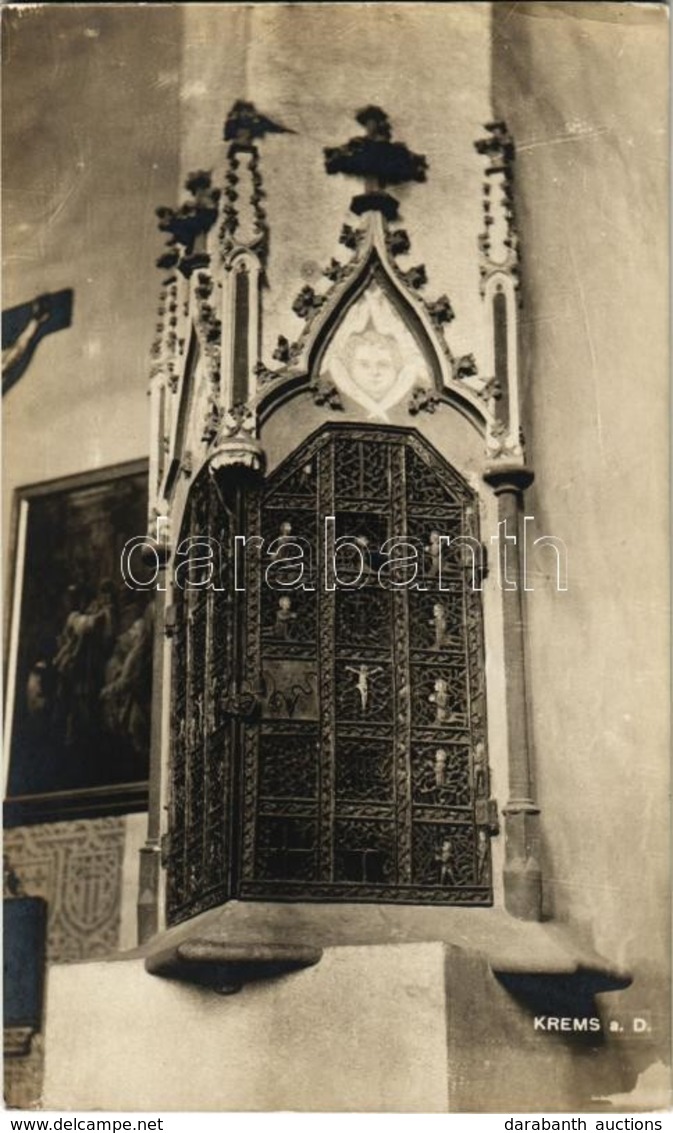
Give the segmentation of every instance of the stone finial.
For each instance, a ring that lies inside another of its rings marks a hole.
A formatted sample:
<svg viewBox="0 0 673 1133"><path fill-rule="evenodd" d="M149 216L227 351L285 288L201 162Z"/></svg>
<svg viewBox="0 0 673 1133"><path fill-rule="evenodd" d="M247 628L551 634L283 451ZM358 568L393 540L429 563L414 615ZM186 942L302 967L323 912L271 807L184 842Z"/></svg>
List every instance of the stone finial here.
<svg viewBox="0 0 673 1133"><path fill-rule="evenodd" d="M489 157L491 161L491 169L495 172L512 163L515 155L514 143L504 121L488 122L484 126L487 136L474 142L476 151L481 155Z"/></svg>
<svg viewBox="0 0 673 1133"><path fill-rule="evenodd" d="M217 218L220 189L212 187L211 172L199 170L188 175L184 186L192 197L176 209L163 206L156 209L159 230L168 234L168 250L157 259L157 266L164 270L171 266L177 266L187 277L197 267L206 266L209 261L205 248L205 237Z"/></svg>
<svg viewBox="0 0 673 1133"><path fill-rule="evenodd" d="M414 181L423 183L426 179L427 159L422 155L413 153L404 142L392 142L392 128L387 114L377 106L368 106L356 113L356 120L365 130L364 136L353 137L339 147L326 147L324 151L326 173L331 174L342 174L363 179L365 192L353 198L350 209L358 215L368 211L379 211L389 220L396 219L399 203L385 191L388 186L399 185Z"/></svg>
<svg viewBox="0 0 673 1133"><path fill-rule="evenodd" d="M295 132L259 113L252 102L237 100L233 105L226 118L223 135L224 140L242 146L249 146L256 140L262 138L269 133L295 133Z"/></svg>
<svg viewBox="0 0 673 1133"><path fill-rule="evenodd" d="M484 229L478 238L480 261L481 291L484 295L487 281L494 272L500 271L511 277L516 288L519 284L519 262L518 235L514 210L514 172L515 150L514 142L504 122L488 122L484 127L487 135L474 143L476 151L488 160L484 172L483 195L482 205Z"/></svg>
<svg viewBox="0 0 673 1133"><path fill-rule="evenodd" d="M264 266L268 254L269 230L266 213L262 203L266 195L262 183L259 149L255 143L269 133L294 134L292 130L259 113L252 102L237 100L227 115L223 133L224 140L229 143L227 154L228 167L225 182L224 194L226 202L222 210L222 221L219 232L221 253L226 267L231 266L231 255L237 248L245 247L254 252L260 264Z"/></svg>

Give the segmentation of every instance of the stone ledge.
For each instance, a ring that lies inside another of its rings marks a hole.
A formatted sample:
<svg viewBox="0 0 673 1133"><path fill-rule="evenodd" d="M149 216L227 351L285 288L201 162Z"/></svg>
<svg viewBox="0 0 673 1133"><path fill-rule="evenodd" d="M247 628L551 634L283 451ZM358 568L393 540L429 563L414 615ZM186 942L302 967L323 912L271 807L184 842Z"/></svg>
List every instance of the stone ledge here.
<svg viewBox="0 0 673 1133"><path fill-rule="evenodd" d="M483 957L499 981L517 998L535 997L537 988L555 985L581 997L630 986L632 976L578 939L569 926L551 922L520 921L500 909L464 909L415 906L285 903L233 901L159 934L140 948L110 959L144 957L146 969L153 974L216 986L222 976L220 991L236 986L254 979L263 979L317 963L323 949L332 947L442 942ZM206 969L218 977L213 982Z"/></svg>
<svg viewBox="0 0 673 1133"><path fill-rule="evenodd" d="M211 988L221 994L231 994L240 990L244 984L255 980L266 979L315 965L322 958L322 949L294 944L234 944L217 937L196 936L145 957L145 968L151 974Z"/></svg>

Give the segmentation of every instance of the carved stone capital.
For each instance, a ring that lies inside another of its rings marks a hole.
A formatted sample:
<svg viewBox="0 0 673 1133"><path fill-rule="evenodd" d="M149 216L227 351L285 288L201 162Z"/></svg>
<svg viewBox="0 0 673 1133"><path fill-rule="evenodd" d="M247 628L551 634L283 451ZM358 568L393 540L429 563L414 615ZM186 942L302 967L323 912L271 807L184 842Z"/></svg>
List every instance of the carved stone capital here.
<svg viewBox="0 0 673 1133"><path fill-rule="evenodd" d="M265 453L258 441L253 437L244 433L240 433L231 437L220 440L208 459L208 465L210 473L218 478L228 470L239 469L245 469L259 475L263 474L265 466Z"/></svg>
<svg viewBox="0 0 673 1133"><path fill-rule="evenodd" d="M505 854L505 864L503 873L505 905L510 914L522 920L540 921L542 912L542 876L539 860L539 810L532 801L527 800L525 809L510 803L504 810Z"/></svg>
<svg viewBox="0 0 673 1133"><path fill-rule="evenodd" d="M531 485L534 479L534 472L529 467L518 464L503 463L490 464L483 473L483 479L492 488L496 495L509 492L522 493Z"/></svg>

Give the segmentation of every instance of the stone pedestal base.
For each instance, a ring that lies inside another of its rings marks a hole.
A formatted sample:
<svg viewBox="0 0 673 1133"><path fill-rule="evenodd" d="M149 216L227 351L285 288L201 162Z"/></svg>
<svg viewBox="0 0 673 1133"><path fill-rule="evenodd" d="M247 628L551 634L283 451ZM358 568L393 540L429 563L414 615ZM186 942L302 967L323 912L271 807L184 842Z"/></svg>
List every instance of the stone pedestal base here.
<svg viewBox="0 0 673 1133"><path fill-rule="evenodd" d="M550 1033L537 1027L531 1006L496 976L483 954L442 942L327 947L316 966L245 985L237 995L223 996L211 989L148 974L142 958L55 967L50 971L43 1106L47 1109L173 1111L223 1111L480 1112L601 1109L595 1100L633 1087L615 1055L609 1033Z"/></svg>

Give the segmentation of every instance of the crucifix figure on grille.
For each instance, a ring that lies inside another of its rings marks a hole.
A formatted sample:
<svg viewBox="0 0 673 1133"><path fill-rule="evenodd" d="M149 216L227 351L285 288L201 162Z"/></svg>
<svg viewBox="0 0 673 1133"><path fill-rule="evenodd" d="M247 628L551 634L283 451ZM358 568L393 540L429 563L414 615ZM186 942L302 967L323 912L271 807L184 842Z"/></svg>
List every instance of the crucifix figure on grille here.
<svg viewBox="0 0 673 1133"><path fill-rule="evenodd" d="M440 885L451 885L455 884L454 870L453 865L453 844L451 839L447 837L442 840L435 859L439 865L440 869Z"/></svg>
<svg viewBox="0 0 673 1133"><path fill-rule="evenodd" d="M419 789L420 795L428 797L437 804L441 804L448 785L447 780L447 770L448 754L445 749L440 748L435 751L432 763L427 762L424 768Z"/></svg>
<svg viewBox="0 0 673 1133"><path fill-rule="evenodd" d="M447 620L445 608L440 602L433 605L433 616L429 621L429 625L434 628L435 636L435 649L442 649L445 644L445 640L447 629Z"/></svg>
<svg viewBox="0 0 673 1133"><path fill-rule="evenodd" d="M435 706L435 724L444 724L447 720L449 716L449 703L448 682L442 678L437 678L434 682L434 691L428 697L429 702Z"/></svg>
<svg viewBox="0 0 673 1133"><path fill-rule="evenodd" d="M487 831L481 826L477 832L477 883L483 884L488 864L489 838Z"/></svg>
<svg viewBox="0 0 673 1133"><path fill-rule="evenodd" d="M289 597L284 596L279 599L278 606L275 617L274 633L276 637L286 640L290 637L292 625L296 621L298 616L292 609L292 602Z"/></svg>
<svg viewBox="0 0 673 1133"><path fill-rule="evenodd" d="M474 792L476 797L487 797L489 788L488 785L488 760L484 743L478 742L472 752L474 787Z"/></svg>
<svg viewBox="0 0 673 1133"><path fill-rule="evenodd" d="M372 677L375 677L384 671L379 667L371 668L364 663L357 666L346 666L346 670L355 674L357 678L356 687L360 697L361 709L361 714L365 715L367 711L369 694L369 682Z"/></svg>
<svg viewBox="0 0 673 1133"><path fill-rule="evenodd" d="M441 556L441 550L440 533L434 529L429 535L429 542L423 549L429 557L430 561L427 578L438 578L440 574Z"/></svg>

